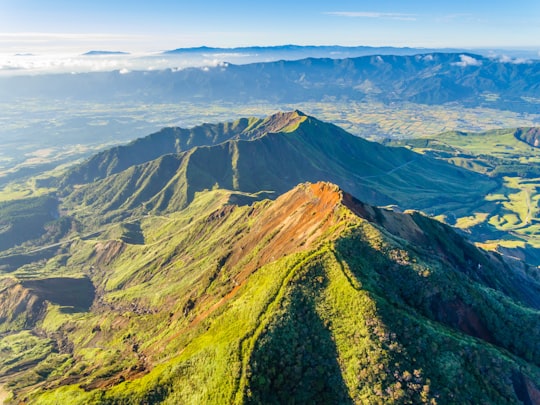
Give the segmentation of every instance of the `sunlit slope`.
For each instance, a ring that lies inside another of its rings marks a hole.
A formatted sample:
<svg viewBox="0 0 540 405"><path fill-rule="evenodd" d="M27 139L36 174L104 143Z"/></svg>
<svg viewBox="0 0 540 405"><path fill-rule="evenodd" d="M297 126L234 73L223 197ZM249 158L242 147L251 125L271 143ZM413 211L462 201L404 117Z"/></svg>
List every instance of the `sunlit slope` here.
<svg viewBox="0 0 540 405"><path fill-rule="evenodd" d="M108 239L79 241L61 261L56 261L56 273L79 281L84 274L94 283L95 300L91 308L68 302L49 302L26 327L9 321L4 329L19 359L27 355L30 361L7 380L18 398L40 403L258 403L262 402L377 403L529 403L539 392L540 285L532 276L512 270L497 257L474 248L449 227L417 213L402 214L365 205L330 183L302 184L273 201L262 201L250 206L225 205L231 194L221 189L198 194L186 210L165 216L145 218L140 224L141 238L137 244ZM10 281L5 292L32 288L27 283ZM2 351L4 375L10 357L7 351ZM33 294L44 297L43 284ZM35 339L31 347L16 343Z"/></svg>
<svg viewBox="0 0 540 405"><path fill-rule="evenodd" d="M137 210L141 212L169 212L183 208L192 201L195 192L207 189L222 188L252 193L263 191L276 196L304 181L331 181L361 199L377 205L397 204L402 207L424 209L430 212L445 212L459 206L473 204L497 184L484 176L402 149L390 148L353 136L338 127L296 112L276 114L259 123L257 136L252 139L233 139L214 145L194 147L182 153L165 155L144 164L132 166L121 172L107 177L99 181L77 187L71 195L66 191L66 205L76 207L82 214L95 215L96 211L110 216ZM280 124L269 127L264 122L276 122Z"/></svg>
<svg viewBox="0 0 540 405"><path fill-rule="evenodd" d="M540 264L540 256L537 251L540 246L540 210L539 206L540 196L540 150L537 146L539 129L533 127L495 130L482 133L448 132L432 138L422 138L399 141L391 141L390 145L406 146L424 154L469 170L485 174L499 183L499 187L491 191L475 209L458 211L444 219L448 222L471 233L471 238L489 248L496 248L535 264Z"/></svg>

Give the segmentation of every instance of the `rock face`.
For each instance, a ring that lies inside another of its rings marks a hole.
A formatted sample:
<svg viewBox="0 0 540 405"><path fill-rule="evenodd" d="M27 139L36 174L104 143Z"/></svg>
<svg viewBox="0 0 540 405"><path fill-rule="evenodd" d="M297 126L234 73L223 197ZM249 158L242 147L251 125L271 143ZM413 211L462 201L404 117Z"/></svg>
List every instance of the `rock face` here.
<svg viewBox="0 0 540 405"><path fill-rule="evenodd" d="M533 127L531 128L518 128L515 133L514 136L518 139L529 144L534 147L540 147L540 128Z"/></svg>

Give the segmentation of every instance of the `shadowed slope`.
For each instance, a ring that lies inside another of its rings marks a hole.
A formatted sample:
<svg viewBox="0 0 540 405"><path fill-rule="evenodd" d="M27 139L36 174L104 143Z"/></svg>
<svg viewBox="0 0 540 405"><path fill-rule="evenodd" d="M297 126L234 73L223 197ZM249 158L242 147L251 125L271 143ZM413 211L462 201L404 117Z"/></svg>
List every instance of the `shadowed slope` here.
<svg viewBox="0 0 540 405"><path fill-rule="evenodd" d="M185 129L177 127L165 128L158 132L136 140L128 144L115 147L99 153L90 158L85 162L70 170L61 182L63 186L91 182L122 171L132 166L147 162L166 154L179 153L198 146L215 145L231 139L254 139L268 132L277 132L286 130L286 127L304 119L301 115L292 116L278 113L265 119L253 118L243 118L233 122L214 124L205 124L189 129Z"/></svg>
<svg viewBox="0 0 540 405"><path fill-rule="evenodd" d="M540 147L540 128L536 127L531 128L518 128L515 132L514 136L518 139L532 146L536 147Z"/></svg>
<svg viewBox="0 0 540 405"><path fill-rule="evenodd" d="M212 146L196 147L176 155L165 155L155 160L126 170L97 182L85 185L73 192L67 199L68 205L87 206L92 216L94 212L108 213L119 209L124 214L131 210L169 212L184 208L192 201L195 193L206 189L221 188L252 193L266 191L279 195L303 181L330 181L339 185L352 194L371 204L395 204L438 212L463 204L473 204L496 184L483 176L400 148L390 148L356 137L333 125L322 122L297 112L271 115L256 128L257 138L249 140L231 140Z"/></svg>

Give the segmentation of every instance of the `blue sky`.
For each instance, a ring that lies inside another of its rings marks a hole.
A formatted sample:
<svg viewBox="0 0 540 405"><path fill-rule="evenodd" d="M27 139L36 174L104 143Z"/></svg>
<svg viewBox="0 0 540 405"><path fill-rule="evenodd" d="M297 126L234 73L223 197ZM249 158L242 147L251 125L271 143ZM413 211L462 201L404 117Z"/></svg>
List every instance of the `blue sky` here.
<svg viewBox="0 0 540 405"><path fill-rule="evenodd" d="M5 51L33 52L37 49L58 49L63 48L93 49L100 48L139 51L159 50L202 45L229 47L255 45L300 44L320 44L433 47L525 47L540 48L540 0L491 1L457 0L446 2L392 0L367 1L275 0L271 1L221 0L176 1L168 0L87 0L0 0L0 47Z"/></svg>

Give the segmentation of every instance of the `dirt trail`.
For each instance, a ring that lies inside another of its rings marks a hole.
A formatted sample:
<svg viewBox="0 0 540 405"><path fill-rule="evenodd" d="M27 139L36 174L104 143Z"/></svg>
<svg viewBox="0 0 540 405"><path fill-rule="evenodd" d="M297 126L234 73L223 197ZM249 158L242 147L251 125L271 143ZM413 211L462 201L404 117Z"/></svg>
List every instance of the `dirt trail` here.
<svg viewBox="0 0 540 405"><path fill-rule="evenodd" d="M7 399L10 393L4 390L3 386L0 385L0 405L3 405L5 400Z"/></svg>

